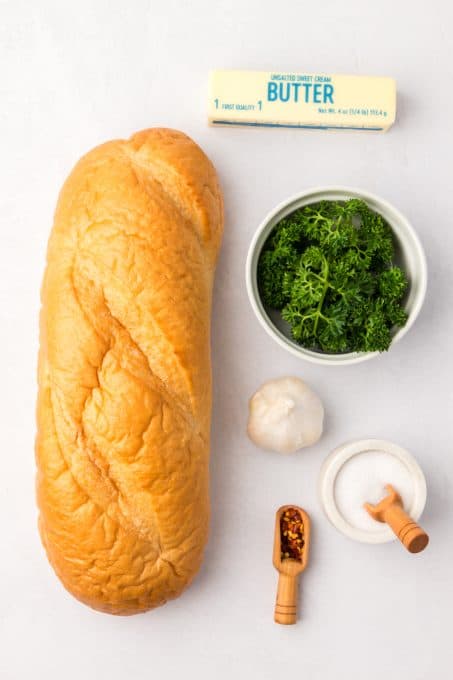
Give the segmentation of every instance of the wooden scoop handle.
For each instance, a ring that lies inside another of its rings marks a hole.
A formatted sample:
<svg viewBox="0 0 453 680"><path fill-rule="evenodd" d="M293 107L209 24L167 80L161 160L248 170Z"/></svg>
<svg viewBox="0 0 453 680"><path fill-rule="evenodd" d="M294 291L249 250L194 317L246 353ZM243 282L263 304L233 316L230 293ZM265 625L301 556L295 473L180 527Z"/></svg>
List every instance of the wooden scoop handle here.
<svg viewBox="0 0 453 680"><path fill-rule="evenodd" d="M278 588L274 616L274 622L281 624L288 625L296 623L297 616L298 576L293 576L282 573L279 573Z"/></svg>
<svg viewBox="0 0 453 680"><path fill-rule="evenodd" d="M410 553L417 553L423 550L427 545L429 541L429 536L404 510L400 505L395 503L388 508L384 513L384 520L392 529L398 538Z"/></svg>

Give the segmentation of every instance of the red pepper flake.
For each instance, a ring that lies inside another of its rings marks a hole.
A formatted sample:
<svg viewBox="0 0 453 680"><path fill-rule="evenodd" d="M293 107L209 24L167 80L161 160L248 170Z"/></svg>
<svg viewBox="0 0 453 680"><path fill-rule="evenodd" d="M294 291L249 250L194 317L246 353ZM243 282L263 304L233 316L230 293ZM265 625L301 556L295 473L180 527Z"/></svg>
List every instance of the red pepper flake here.
<svg viewBox="0 0 453 680"><path fill-rule="evenodd" d="M289 508L282 514L280 522L281 540L281 560L294 559L298 561L302 561L302 556L304 544L304 527L302 518L298 510L294 508Z"/></svg>

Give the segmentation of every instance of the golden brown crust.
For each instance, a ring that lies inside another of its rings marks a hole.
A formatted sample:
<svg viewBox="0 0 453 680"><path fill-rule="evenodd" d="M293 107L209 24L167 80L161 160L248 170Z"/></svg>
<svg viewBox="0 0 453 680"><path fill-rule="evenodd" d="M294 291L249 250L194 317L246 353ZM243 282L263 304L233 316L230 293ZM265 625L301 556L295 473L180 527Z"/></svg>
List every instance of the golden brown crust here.
<svg viewBox="0 0 453 680"><path fill-rule="evenodd" d="M208 473L211 384L209 337L212 280L223 227L223 209L221 193L214 168L198 146L181 132L152 128L138 133L126 141L113 141L96 148L79 161L61 190L48 249L48 261L42 289L41 342L39 361L38 430L36 448L38 471L37 485L40 533L50 561L65 587L84 603L113 614L132 614L154 607L179 594L199 569L208 528Z"/></svg>

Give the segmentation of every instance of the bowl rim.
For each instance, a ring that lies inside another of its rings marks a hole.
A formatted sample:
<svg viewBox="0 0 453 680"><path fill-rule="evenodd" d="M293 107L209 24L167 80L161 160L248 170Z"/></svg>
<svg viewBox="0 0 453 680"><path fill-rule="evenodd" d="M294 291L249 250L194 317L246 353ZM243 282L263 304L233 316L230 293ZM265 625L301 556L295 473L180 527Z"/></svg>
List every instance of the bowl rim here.
<svg viewBox="0 0 453 680"><path fill-rule="evenodd" d="M245 267L247 293L254 313L261 325L272 338L282 347L295 356L316 364L327 365L348 365L360 363L382 354L378 352L353 352L342 354L324 354L307 349L288 338L274 325L267 315L259 295L258 286L253 280L256 275L256 263L254 264L258 243L266 230L274 228L275 224L269 229L269 225L277 215L304 199L313 197L314 201L322 199L322 194L331 193L360 198L382 208L384 212L390 212L395 218L395 223L390 224L391 228L397 235L401 233L395 225L397 223L412 241L417 258L417 291L409 312L409 316L405 325L399 329L392 339L391 346L402 338L410 329L418 316L423 304L426 293L428 276L426 256L420 238L407 218L390 202L371 192L355 187L340 185L324 185L310 188L294 194L280 202L277 206L268 212L257 228L250 243L247 255Z"/></svg>

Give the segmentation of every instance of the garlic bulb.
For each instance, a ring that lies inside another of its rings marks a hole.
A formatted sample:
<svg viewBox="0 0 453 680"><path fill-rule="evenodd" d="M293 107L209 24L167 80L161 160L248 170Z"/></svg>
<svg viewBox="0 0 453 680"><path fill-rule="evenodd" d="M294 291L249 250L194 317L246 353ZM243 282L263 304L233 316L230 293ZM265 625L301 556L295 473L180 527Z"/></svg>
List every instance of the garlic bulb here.
<svg viewBox="0 0 453 680"><path fill-rule="evenodd" d="M265 449L274 450L281 453L290 453L317 442L322 435L324 411L322 403L318 396L301 379L293 377L286 377L267 381L250 399L249 406L248 436L257 445Z"/></svg>

